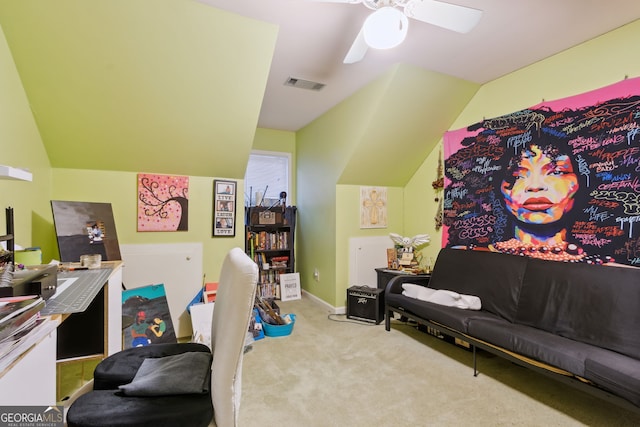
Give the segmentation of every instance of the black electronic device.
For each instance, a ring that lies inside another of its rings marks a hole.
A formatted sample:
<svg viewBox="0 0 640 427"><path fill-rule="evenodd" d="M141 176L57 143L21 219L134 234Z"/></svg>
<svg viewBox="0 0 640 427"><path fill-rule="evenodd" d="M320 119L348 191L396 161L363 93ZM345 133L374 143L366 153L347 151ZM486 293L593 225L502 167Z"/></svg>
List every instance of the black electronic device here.
<svg viewBox="0 0 640 427"><path fill-rule="evenodd" d="M39 295L45 300L49 298L56 292L57 284L57 265L34 265L26 267L24 270L13 270L13 267L7 268L3 274L3 279L0 285L0 297L8 297L30 295Z"/></svg>
<svg viewBox="0 0 640 427"><path fill-rule="evenodd" d="M347 318L378 324L384 319L384 305L382 299L384 289L373 288L366 286L353 286L347 289Z"/></svg>

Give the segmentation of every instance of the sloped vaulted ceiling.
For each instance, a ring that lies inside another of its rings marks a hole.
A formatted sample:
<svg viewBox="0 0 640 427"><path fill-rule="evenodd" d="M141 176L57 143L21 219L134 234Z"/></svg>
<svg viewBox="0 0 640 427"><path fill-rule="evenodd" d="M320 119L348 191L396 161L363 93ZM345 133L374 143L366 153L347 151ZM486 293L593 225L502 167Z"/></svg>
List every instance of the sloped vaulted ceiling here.
<svg viewBox="0 0 640 427"><path fill-rule="evenodd" d="M275 25L253 20L212 8L194 1L158 0L111 0L102 2L81 0L1 0L0 5L0 21L53 167L147 172L242 178L254 136L278 30Z"/></svg>
<svg viewBox="0 0 640 427"><path fill-rule="evenodd" d="M363 185L404 186L441 139L443 134L450 126L479 88L480 85L442 74L403 64L393 67L385 80L384 90L380 90L378 102L368 104L368 118L357 141L354 141L353 150L341 173L338 183L342 184Z"/></svg>

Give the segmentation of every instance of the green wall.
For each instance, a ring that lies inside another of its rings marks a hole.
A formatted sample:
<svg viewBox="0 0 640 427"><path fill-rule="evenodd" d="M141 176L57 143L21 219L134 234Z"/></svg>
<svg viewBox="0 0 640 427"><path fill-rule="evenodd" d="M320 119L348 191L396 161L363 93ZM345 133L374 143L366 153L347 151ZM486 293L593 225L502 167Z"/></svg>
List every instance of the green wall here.
<svg viewBox="0 0 640 427"><path fill-rule="evenodd" d="M404 193L402 187L387 187L387 215L388 219L387 228L360 229L360 186L346 185L338 185L336 191L336 236L335 261L336 269L335 292L335 307L346 307L346 289L358 283L349 283L350 251L349 240L354 237L363 237L386 236L393 232L400 234L403 229ZM389 248L393 247L393 242L389 238Z"/></svg>
<svg viewBox="0 0 640 427"><path fill-rule="evenodd" d="M94 1L62 0L21 0L17 1L0 1L0 21L30 103L52 166L57 168L115 170L132 172L145 171L194 176L219 176L242 179L255 132L278 33L277 25L248 18L192 0L126 0ZM92 156L91 164L86 164L88 155Z"/></svg>
<svg viewBox="0 0 640 427"><path fill-rule="evenodd" d="M55 241L51 219L51 210L49 202L49 196L51 188L51 167L43 145L12 57L7 45L4 33L0 32L0 95L0 164L15 167L29 169L33 176L33 182L16 181L0 179L0 208L13 207L16 244L25 247L40 245L46 257L51 254ZM0 234L5 234L5 216L3 212L0 216Z"/></svg>
<svg viewBox="0 0 640 427"><path fill-rule="evenodd" d="M437 143L442 133L457 116L478 89L478 85L440 74L405 65L396 65L381 77L335 107L297 133L298 189L298 206L303 212L304 220L299 222L297 259L303 288L333 307L343 306L349 279L348 241L350 237L386 235L390 232L403 233L403 198L396 189L403 187L420 165L421 161ZM388 229L359 230L359 195L353 186L387 186L391 197ZM313 275L315 268L320 272L320 281L314 280Z"/></svg>
<svg viewBox="0 0 640 427"><path fill-rule="evenodd" d="M0 164L29 169L33 175L33 182L26 182L0 179L0 200L2 208L9 206L14 207L17 244L25 247L42 246L44 262L59 258L50 204L50 199L63 200L107 202L112 204L119 240L121 244L203 242L203 270L208 280L217 280L224 254L233 247L244 245L244 234L242 226L237 229L235 238L211 238L213 180L217 177L190 177L189 232L163 233L158 232L142 233L136 232L136 173L77 169L51 168L26 96L5 39L4 33L0 32L0 98L0 148L3 154ZM295 153L295 133L258 129L254 141L256 149ZM5 221L2 213L0 219L0 234L4 233ZM243 224L242 213L240 209L237 219ZM238 189L244 188L241 179L238 183ZM140 171L152 173L163 173L156 171Z"/></svg>
<svg viewBox="0 0 640 427"><path fill-rule="evenodd" d="M368 126L392 74L390 73L341 103L297 133L296 145L297 161L297 205L301 213L297 225L297 268L300 273L302 287L315 296L333 306L338 304L337 288L346 282L346 278L337 275L336 256L337 241L342 240L337 231L337 186L339 179ZM320 281L314 280L313 275L315 268L320 272Z"/></svg>
<svg viewBox="0 0 640 427"><path fill-rule="evenodd" d="M203 177L193 176L189 177L189 230L185 232L137 232L137 173L127 172L55 168L52 173L53 182L50 199L111 203L120 244L186 243L199 242L203 243L203 271L208 282L217 280L224 255L233 247L244 247L243 191L244 185L243 180L237 180L238 196L238 209L236 213L236 236L232 238L222 237L211 237L213 208L212 201L214 179L229 179L225 177ZM254 142L254 149L289 152L295 152L295 134L288 132L258 129ZM146 173L163 173L156 171L139 171Z"/></svg>
<svg viewBox="0 0 640 427"><path fill-rule="evenodd" d="M1 164L30 169L33 174L33 182L26 182L0 179L0 200L3 208L9 206L14 207L17 244L26 247L37 245L43 248L43 262L59 258L50 204L51 199L62 200L108 202L112 204L119 240L121 244L203 242L203 270L208 280L217 280L224 253L235 246L244 247L244 234L242 226L236 230L236 238L211 238L213 180L217 177L190 177L189 232L163 233L158 232L142 233L136 232L136 173L77 169L51 168L27 99L4 37L0 32L0 91L3 95L0 99L0 148L3 152ZM254 144L255 149L293 153L295 171L295 133L265 129L257 129ZM5 222L3 213L0 217L0 234L4 233ZM241 209L236 220L243 224ZM238 182L238 189L243 189L243 180ZM291 198L295 197L295 178ZM152 173L162 173L155 171L140 171Z"/></svg>
<svg viewBox="0 0 640 427"><path fill-rule="evenodd" d="M214 177L189 177L189 229L185 232L137 232L137 174L128 172L100 171L69 169L54 169L52 199L63 200L111 203L120 244L181 243L201 242L203 246L203 271L207 281L217 281L224 256L230 249L237 246L244 248L242 210L236 212L236 224L240 224L235 237L211 237L213 208L212 203ZM243 187L243 181L238 181L238 189ZM157 173L152 171L146 173Z"/></svg>
<svg viewBox="0 0 640 427"><path fill-rule="evenodd" d="M579 94L620 81L626 76L633 77L640 76L640 56L636 54L640 37L640 20L639 20L604 35L486 84L482 87L450 128L457 129L479 122L484 117L495 117L523 109L539 103L543 100L551 100ZM432 236L432 242L425 250L425 254L435 256L440 247L441 233L435 230L433 218L436 208L433 198L435 193L430 186L436 175L437 156L442 144L441 140L438 149L434 149L405 188L405 233L409 235L426 232Z"/></svg>
<svg viewBox="0 0 640 427"><path fill-rule="evenodd" d="M439 203L434 200L443 196L443 192L435 191L431 183L437 179L438 160L442 155L440 147L436 147L425 160L422 166L404 188L404 209L402 214L404 219L404 234L408 236L419 234L430 234L431 242L420 250L426 262L429 257L435 259L441 246L441 233L435 229L435 219Z"/></svg>

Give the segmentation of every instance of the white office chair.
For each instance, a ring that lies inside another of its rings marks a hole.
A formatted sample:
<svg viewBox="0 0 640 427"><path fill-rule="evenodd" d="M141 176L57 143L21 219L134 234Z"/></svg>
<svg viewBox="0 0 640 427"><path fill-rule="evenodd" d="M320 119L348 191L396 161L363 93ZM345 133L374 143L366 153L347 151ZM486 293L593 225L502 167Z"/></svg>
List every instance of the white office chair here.
<svg viewBox="0 0 640 427"><path fill-rule="evenodd" d="M136 374L146 358L157 359L182 354L186 352L209 353L207 346L193 343L177 344L160 344L127 349L105 359L95 368L93 390L78 397L70 406L67 415L68 427L83 426L202 426L237 427L241 393L241 379L245 340L253 307L258 277L258 266L239 248L234 248L227 255L223 263L212 322L211 345L212 362L210 372L210 393L175 394L169 395L127 396L119 389L120 385L137 383ZM209 385L208 377L203 377L205 385ZM171 388L172 384L161 383ZM183 371L191 368L186 365Z"/></svg>

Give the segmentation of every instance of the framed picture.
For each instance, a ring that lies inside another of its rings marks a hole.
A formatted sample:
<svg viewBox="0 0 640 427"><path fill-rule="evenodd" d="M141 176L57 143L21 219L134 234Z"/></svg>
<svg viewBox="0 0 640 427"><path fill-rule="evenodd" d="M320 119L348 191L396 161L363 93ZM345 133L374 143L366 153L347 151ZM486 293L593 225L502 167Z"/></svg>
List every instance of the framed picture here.
<svg viewBox="0 0 640 427"><path fill-rule="evenodd" d="M189 176L184 176L149 174L140 173L137 177L138 182L137 213L137 232L166 231L188 231L188 200Z"/></svg>
<svg viewBox="0 0 640 427"><path fill-rule="evenodd" d="M387 228L387 187L360 187L360 229L371 228Z"/></svg>
<svg viewBox="0 0 640 427"><path fill-rule="evenodd" d="M300 276L298 272L294 273L280 274L281 297L281 301L285 301L296 300L301 299L301 291Z"/></svg>
<svg viewBox="0 0 640 427"><path fill-rule="evenodd" d="M231 237L235 236L236 189L236 181L214 180L213 215L213 231L212 235L215 237L220 236Z"/></svg>

